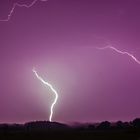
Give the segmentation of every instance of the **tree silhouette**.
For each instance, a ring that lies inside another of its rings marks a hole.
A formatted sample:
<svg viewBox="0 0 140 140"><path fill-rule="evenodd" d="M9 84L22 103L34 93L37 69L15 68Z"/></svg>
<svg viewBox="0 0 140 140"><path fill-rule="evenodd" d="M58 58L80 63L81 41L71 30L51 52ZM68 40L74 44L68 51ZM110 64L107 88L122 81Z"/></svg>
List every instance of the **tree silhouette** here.
<svg viewBox="0 0 140 140"><path fill-rule="evenodd" d="M109 129L111 127L111 123L107 121L103 121L105 122L101 122L97 127L97 128L102 129Z"/></svg>
<svg viewBox="0 0 140 140"><path fill-rule="evenodd" d="M136 128L140 128L140 118L137 118L132 121L132 125Z"/></svg>

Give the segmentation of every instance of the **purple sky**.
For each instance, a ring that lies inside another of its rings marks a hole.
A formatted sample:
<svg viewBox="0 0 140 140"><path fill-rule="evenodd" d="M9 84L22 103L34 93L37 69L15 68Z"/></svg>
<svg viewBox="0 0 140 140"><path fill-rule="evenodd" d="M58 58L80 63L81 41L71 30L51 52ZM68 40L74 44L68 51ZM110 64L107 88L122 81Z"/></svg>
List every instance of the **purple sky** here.
<svg viewBox="0 0 140 140"><path fill-rule="evenodd" d="M133 54L140 61L140 0L48 0L48 2L43 2L39 1L32 7L28 9L16 7L15 11L8 22L0 22L0 122L24 122L34 120L49 120L50 106L54 98L53 93L44 86L35 76L32 71L32 68L35 67L39 74L53 85L59 94L59 98L57 104L54 109L54 113L53 120L63 122L92 122L107 120L111 121L122 120L128 121L136 117L140 117L140 66L128 56L119 54L110 49L102 50L97 50L96 47L104 47L109 44L120 50L127 51ZM0 19L6 19L14 3L17 2L23 4L30 4L33 0L0 0Z"/></svg>

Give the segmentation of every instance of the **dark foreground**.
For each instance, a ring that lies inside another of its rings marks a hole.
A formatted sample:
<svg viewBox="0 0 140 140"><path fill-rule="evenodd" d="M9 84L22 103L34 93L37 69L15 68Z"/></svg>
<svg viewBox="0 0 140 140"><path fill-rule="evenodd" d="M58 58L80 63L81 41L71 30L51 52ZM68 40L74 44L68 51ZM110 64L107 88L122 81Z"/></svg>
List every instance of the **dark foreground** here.
<svg viewBox="0 0 140 140"><path fill-rule="evenodd" d="M131 122L123 122L119 121L115 123L111 123L107 121L102 122L98 124L84 124L76 126L70 126L63 124L55 122L40 121L32 122L27 123L23 125L17 124L7 125L9 124L0 124L0 140L12 140L10 139L17 140L49 140L56 139L61 140L65 139L65 140L69 139L76 140L140 140L140 119L136 119Z"/></svg>

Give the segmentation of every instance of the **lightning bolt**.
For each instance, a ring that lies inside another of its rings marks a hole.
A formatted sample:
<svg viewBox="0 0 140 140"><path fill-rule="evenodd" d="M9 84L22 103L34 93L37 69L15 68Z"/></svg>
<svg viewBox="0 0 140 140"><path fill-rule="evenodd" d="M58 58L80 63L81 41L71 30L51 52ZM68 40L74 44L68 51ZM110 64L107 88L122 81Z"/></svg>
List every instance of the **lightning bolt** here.
<svg viewBox="0 0 140 140"><path fill-rule="evenodd" d="M117 52L118 53L122 54L123 55L127 55L138 64L140 64L140 61L132 54L128 52L119 50L118 49L114 47L109 45L109 46L104 47L100 48L96 48L102 50L107 49L111 49Z"/></svg>
<svg viewBox="0 0 140 140"><path fill-rule="evenodd" d="M14 3L12 8L9 13L6 19L0 19L0 21L7 22L5 21L9 21L14 12L16 7L22 7L29 8L33 6L38 0L36 0L34 0L30 5L24 4ZM44 2L49 0L39 0L40 1Z"/></svg>
<svg viewBox="0 0 140 140"><path fill-rule="evenodd" d="M58 98L58 94L56 90L55 90L51 84L43 80L43 78L38 75L37 71L33 68L33 70L32 70L37 78L45 85L47 85L52 91L55 95L55 98L51 106L51 110L49 118L50 123L52 121L53 111L53 110Z"/></svg>

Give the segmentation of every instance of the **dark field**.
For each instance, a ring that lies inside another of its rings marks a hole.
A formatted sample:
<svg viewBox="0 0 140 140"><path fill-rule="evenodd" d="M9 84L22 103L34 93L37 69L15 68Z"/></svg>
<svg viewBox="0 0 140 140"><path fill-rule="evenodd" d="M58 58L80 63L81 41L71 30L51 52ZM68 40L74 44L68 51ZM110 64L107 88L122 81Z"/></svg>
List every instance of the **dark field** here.
<svg viewBox="0 0 140 140"><path fill-rule="evenodd" d="M18 124L11 124L13 125L5 124L1 124L0 127L0 140L11 140L9 139L18 140L32 140L30 139L39 140L46 140L59 139L59 140L63 139L68 140L66 139L90 140L88 139L95 140L140 140L140 119L136 119L130 122L123 122L119 121L115 123L111 123L107 121L102 122L98 124L84 124L76 126L71 126L64 124L63 124L56 122L39 121L26 123L24 125Z"/></svg>

